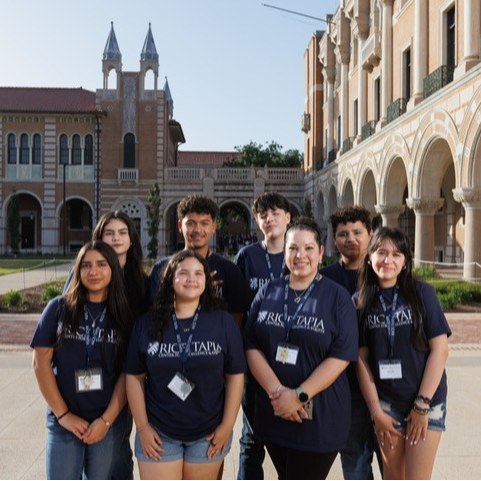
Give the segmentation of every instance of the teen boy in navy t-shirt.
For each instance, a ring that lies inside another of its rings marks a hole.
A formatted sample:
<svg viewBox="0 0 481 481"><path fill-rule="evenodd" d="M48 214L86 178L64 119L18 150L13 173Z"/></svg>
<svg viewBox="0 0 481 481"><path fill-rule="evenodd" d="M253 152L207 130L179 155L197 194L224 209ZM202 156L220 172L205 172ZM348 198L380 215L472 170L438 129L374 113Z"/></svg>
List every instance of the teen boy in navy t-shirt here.
<svg viewBox="0 0 481 481"><path fill-rule="evenodd" d="M263 240L247 246L241 249L234 260L235 264L239 267L248 283L253 300L260 288L272 280L280 277L289 271L285 266L284 251L284 238L287 226L291 219L289 201L282 195L272 192L266 192L255 199L252 209L256 222L264 236ZM264 475L262 466L265 456L265 450L264 443L253 433L255 400L254 378L248 373L245 379L245 387L242 406L244 412L242 433L240 443L238 479L263 479Z"/></svg>

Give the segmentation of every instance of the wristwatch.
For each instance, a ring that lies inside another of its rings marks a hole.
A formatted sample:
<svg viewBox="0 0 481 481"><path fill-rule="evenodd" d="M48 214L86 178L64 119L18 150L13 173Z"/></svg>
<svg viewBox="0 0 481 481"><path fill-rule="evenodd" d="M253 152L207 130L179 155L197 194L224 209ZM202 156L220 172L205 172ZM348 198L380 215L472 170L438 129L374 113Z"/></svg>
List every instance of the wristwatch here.
<svg viewBox="0 0 481 481"><path fill-rule="evenodd" d="M309 399L309 398L308 394L304 392L300 386L296 388L295 391L297 394L299 400L302 404L306 403Z"/></svg>

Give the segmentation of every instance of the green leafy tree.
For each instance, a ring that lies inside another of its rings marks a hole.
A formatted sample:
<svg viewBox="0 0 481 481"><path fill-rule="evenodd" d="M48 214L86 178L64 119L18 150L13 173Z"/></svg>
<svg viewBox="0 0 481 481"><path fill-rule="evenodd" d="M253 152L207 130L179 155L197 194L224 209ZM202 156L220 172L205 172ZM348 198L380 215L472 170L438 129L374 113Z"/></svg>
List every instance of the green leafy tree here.
<svg viewBox="0 0 481 481"><path fill-rule="evenodd" d="M148 245L148 257L153 260L156 259L158 252L158 234L160 223L160 216L161 212L160 209L161 205L160 188L156 181L149 191L149 195L148 200L149 204L147 208L148 216L148 232L150 239Z"/></svg>
<svg viewBox="0 0 481 481"><path fill-rule="evenodd" d="M9 234L10 242L10 247L13 253L19 253L20 235L20 221L21 223L20 215L20 211L19 196L14 189L14 191L9 203L7 219L7 226Z"/></svg>
<svg viewBox="0 0 481 481"><path fill-rule="evenodd" d="M225 167L265 167L302 167L303 161L303 155L297 150L290 149L282 153L282 146L276 142L272 141L270 143L266 142L265 146L252 141L244 146L236 146L235 148L239 153L237 160L227 162L223 163Z"/></svg>

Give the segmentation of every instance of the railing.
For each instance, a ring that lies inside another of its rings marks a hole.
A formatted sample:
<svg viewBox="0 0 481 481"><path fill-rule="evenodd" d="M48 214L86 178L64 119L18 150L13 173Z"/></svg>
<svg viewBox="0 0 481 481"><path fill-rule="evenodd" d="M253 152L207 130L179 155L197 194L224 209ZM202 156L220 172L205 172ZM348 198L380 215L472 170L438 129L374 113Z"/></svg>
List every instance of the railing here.
<svg viewBox="0 0 481 481"><path fill-rule="evenodd" d="M424 98L427 98L448 84L453 81L455 66L451 65L443 65L434 71L425 78L423 82L423 88Z"/></svg>
<svg viewBox="0 0 481 481"><path fill-rule="evenodd" d="M376 121L372 120L371 120L362 126L361 132L361 136L362 140L364 140L368 138L375 133Z"/></svg>
<svg viewBox="0 0 481 481"><path fill-rule="evenodd" d="M400 116L406 112L406 107L407 103L406 98L400 97L402 98L399 98L390 105L388 106L387 111L387 122L389 123L400 117Z"/></svg>
<svg viewBox="0 0 481 481"><path fill-rule="evenodd" d="M38 180L42 179L42 165L38 164L7 164L6 169L6 179L29 180Z"/></svg>
<svg viewBox="0 0 481 481"><path fill-rule="evenodd" d="M206 175L210 175L215 181L222 182L244 182L251 183L256 178L263 178L267 181L276 182L302 182L304 178L304 172L302 168L258 168L250 167L228 168L223 167L209 169L190 167L169 167L165 169L165 180L170 181L201 181Z"/></svg>
<svg viewBox="0 0 481 481"><path fill-rule="evenodd" d="M214 173L214 177L216 180L246 181L253 180L253 173L252 169L248 168L223 168L219 169L215 169Z"/></svg>
<svg viewBox="0 0 481 481"><path fill-rule="evenodd" d="M364 68L370 72L373 70L373 67L378 65L381 58L381 36L380 31L376 29L368 38L365 42L362 48L361 55L361 64Z"/></svg>
<svg viewBox="0 0 481 481"><path fill-rule="evenodd" d="M335 161L337 156L338 149L332 149L328 154L327 162L328 164Z"/></svg>
<svg viewBox="0 0 481 481"><path fill-rule="evenodd" d="M274 181L292 181L296 182L298 181L302 181L304 177L304 170L297 168L267 168L267 180Z"/></svg>
<svg viewBox="0 0 481 481"><path fill-rule="evenodd" d="M354 137L347 137L343 142L343 148L342 146L343 153L345 153L352 149L354 140Z"/></svg>
<svg viewBox="0 0 481 481"><path fill-rule="evenodd" d="M199 180L202 178L201 173L201 168L176 167L166 168L166 174L165 176L166 180Z"/></svg>
<svg viewBox="0 0 481 481"><path fill-rule="evenodd" d="M324 159L318 159L316 162L316 171L319 171L323 169L324 165Z"/></svg>
<svg viewBox="0 0 481 481"><path fill-rule="evenodd" d="M310 128L310 114L308 113L303 113L301 117L301 130L306 133L309 132Z"/></svg>
<svg viewBox="0 0 481 481"><path fill-rule="evenodd" d="M138 181L138 169L118 169L118 181L119 183L126 182L132 182L137 183Z"/></svg>
<svg viewBox="0 0 481 481"><path fill-rule="evenodd" d="M89 165L67 164L65 168L65 178L67 181L71 181L94 180L94 165ZM63 180L64 170L63 164L59 164L58 169L57 176L58 180Z"/></svg>

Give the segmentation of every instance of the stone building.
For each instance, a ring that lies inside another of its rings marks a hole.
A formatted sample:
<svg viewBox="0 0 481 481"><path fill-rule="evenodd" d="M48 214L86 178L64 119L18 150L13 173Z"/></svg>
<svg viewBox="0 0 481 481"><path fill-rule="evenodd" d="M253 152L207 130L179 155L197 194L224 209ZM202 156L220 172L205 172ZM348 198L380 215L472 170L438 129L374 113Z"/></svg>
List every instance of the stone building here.
<svg viewBox="0 0 481 481"><path fill-rule="evenodd" d="M302 129L305 133L306 192L312 197L317 218L328 228L327 218L335 207L352 203L363 204L385 225L398 226L406 230L414 242L416 263L420 266L424 262L464 263L464 277L481 278L481 250L475 241L481 237L481 75L480 52L481 9L479 0L341 0L338 10L326 19L326 30L313 33L305 53L306 83L305 109L302 119ZM328 250L332 250L332 232L328 239Z"/></svg>

